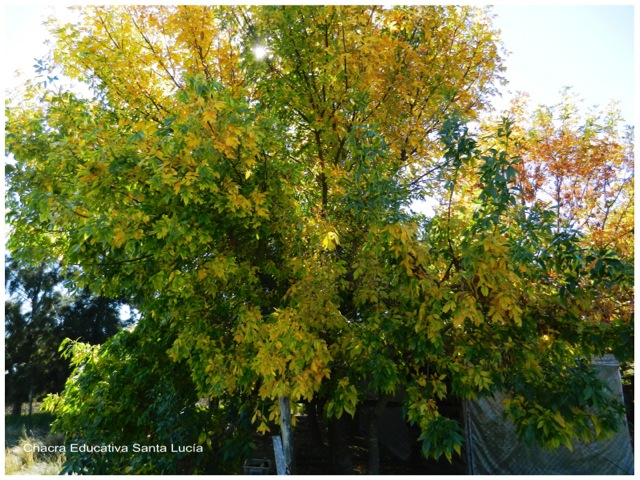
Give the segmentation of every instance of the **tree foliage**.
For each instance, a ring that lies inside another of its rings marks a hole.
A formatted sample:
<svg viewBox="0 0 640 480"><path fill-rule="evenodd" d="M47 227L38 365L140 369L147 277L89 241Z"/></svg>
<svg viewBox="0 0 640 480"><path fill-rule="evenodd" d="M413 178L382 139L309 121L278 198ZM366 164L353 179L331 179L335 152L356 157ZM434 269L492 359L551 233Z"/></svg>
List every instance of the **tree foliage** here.
<svg viewBox="0 0 640 480"><path fill-rule="evenodd" d="M585 114L580 108L580 99L569 88L561 90L561 101L555 106L539 106L532 110L528 105L527 96L522 94L513 101L510 112L514 119L513 134L510 151L522 159L517 167L521 172L518 186L522 193L520 201L529 205L542 204L555 213L556 229L564 228L578 232L581 237L580 243L601 252L604 261L595 260L591 265L597 275L610 280L604 281L594 301L597 305L596 311L605 322L624 315L629 318L633 315L634 299L633 286L616 280L616 273L622 266L617 259L622 257L623 261L632 265L634 254L634 139L632 127L623 125L623 121L614 103L602 112L595 107Z"/></svg>
<svg viewBox="0 0 640 480"><path fill-rule="evenodd" d="M235 473L250 451L250 415L240 410L241 400L224 396L212 406L200 401L184 362L171 362L166 352L175 338L177 332L142 324L137 327L123 330L100 346L82 342L66 341L60 346L63 357L69 358L74 369L62 396L52 395L45 400L45 408L59 415L53 428L66 433L68 442L80 445L113 445L120 449L99 454L68 448L63 474L196 474L209 472Z"/></svg>
<svg viewBox="0 0 640 480"><path fill-rule="evenodd" d="M294 402L322 398L327 419L352 414L369 393L380 395L404 391L406 417L421 428L425 455L452 457L463 441L459 425L439 414L437 401L452 393L468 399L503 389L514 398L509 411L523 433L550 446L605 436L615 427L615 408L595 393L602 390L582 362L615 347L620 329L629 329L629 318L614 317L604 326L590 308L595 286L612 278L630 283L626 265L580 243L577 233L557 227L554 211L518 202L519 162L508 147L512 124L504 122L489 147L480 146L464 125L484 108L502 70L499 42L485 11L469 7L162 7L86 7L78 23L52 27L59 41L54 60L66 76L88 83L93 93L89 98L45 84L33 85L23 100L7 109L7 148L17 161L10 171L11 249L24 256L60 255L65 264L83 267L77 281L108 292L134 296L144 329L176 332L166 346L169 357L189 371L198 397L243 399L259 432L266 432L279 417L277 397L286 396ZM429 194L443 195L442 208L433 219L412 213L410 203ZM548 389L567 389L578 376L592 387L592 395L549 396ZM78 410L73 381L63 402ZM253 52L260 46L268 51L261 59ZM557 420L550 428L541 418Z"/></svg>
<svg viewBox="0 0 640 480"><path fill-rule="evenodd" d="M581 111L577 95L567 88L562 90L560 103L552 106L540 106L531 112L525 95L519 96L510 107L518 129L518 141L514 143L514 153L522 158L521 168L523 172L521 187L527 202L544 201L557 213L557 222L583 233L586 242L599 248L615 250L627 256L633 256L634 176L634 137L632 127L624 127L619 111L613 103L603 111L593 109L586 114Z"/></svg>
<svg viewBox="0 0 640 480"><path fill-rule="evenodd" d="M450 198L434 221L443 222L441 245L448 250L449 265L446 270L450 299L441 310L451 312L456 341L451 342L454 368L452 390L465 399L489 390L507 392L506 410L525 440L539 442L549 447L572 446L573 437L587 442L594 438L603 438L605 429L614 429L621 409L589 368L591 358L613 350L623 361L633 358L633 315L624 296L610 298L616 307L612 310L600 303L602 292L616 284L626 291L633 286L633 267L626 257L617 257L608 250L588 245L581 234L564 222L558 223L556 211L542 202L522 202L520 164L523 159L508 155L513 134L514 121L505 118L492 138L483 140L486 146L478 149L476 158L467 164L474 169L464 174L466 181L454 183ZM595 419L592 408L603 416ZM434 236L429 236L430 243L436 245ZM604 315L615 310L611 317Z"/></svg>
<svg viewBox="0 0 640 480"><path fill-rule="evenodd" d="M5 287L9 298L5 303L5 363L7 372L5 376L6 402L12 404L14 413L19 414L23 403L51 392L60 392L70 371L69 362L58 357L58 347L65 338L72 338L95 344L101 343L117 332L121 325L118 308L119 302L102 297L90 295L87 290L72 294L63 288L63 279L57 266L50 264L42 264L35 266L25 265L14 259L5 258Z"/></svg>

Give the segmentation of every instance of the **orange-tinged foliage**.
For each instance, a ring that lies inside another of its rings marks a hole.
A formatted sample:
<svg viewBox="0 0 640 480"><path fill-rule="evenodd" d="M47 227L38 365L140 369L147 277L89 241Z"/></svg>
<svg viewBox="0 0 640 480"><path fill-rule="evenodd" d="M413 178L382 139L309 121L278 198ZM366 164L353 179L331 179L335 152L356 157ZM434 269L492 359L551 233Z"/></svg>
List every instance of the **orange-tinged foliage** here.
<svg viewBox="0 0 640 480"><path fill-rule="evenodd" d="M557 212L557 223L585 234L585 241L597 247L617 250L628 256L633 256L634 192L633 188L634 168L633 131L624 128L623 121L614 105L602 112L592 111L585 115L578 108L578 98L568 89L564 89L560 103L552 106L541 106L532 111L528 110L526 95L515 100L512 109L520 133L512 152L523 159L519 167L523 173L521 186L526 202L545 201Z"/></svg>
<svg viewBox="0 0 640 480"><path fill-rule="evenodd" d="M569 89L563 89L560 103L552 106L540 106L535 109L529 109L527 94L522 94L513 101L509 112L514 120L513 135L510 152L522 159L517 167L521 173L519 187L523 193L521 201L529 205L543 203L555 213L555 226L557 230L574 230L582 237L581 242L584 246L619 256L633 263L634 253L634 143L633 130L624 124L614 103L602 112L594 109L585 114L578 108L579 98ZM617 318L632 318L634 309L633 289L615 282L603 288L592 302L591 307L598 321L610 322ZM586 267L596 270L602 268L602 263L594 257Z"/></svg>

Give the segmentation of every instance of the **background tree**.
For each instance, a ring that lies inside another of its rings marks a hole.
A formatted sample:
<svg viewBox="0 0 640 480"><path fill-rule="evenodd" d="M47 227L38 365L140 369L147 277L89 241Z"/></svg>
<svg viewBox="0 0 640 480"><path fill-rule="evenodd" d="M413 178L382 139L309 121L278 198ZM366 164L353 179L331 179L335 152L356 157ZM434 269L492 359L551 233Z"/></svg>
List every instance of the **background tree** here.
<svg viewBox="0 0 640 480"><path fill-rule="evenodd" d="M525 434L550 446L605 435L615 428L616 406L607 401L583 359L612 346L608 342L625 323L616 318L604 334L594 322L590 337L581 334L596 277L579 258L587 258L576 239L551 230L548 211L515 207L516 162L509 153L507 127L494 135L499 148L480 149L463 122L478 117L502 71L498 40L485 11L468 7L163 7L87 7L77 24L52 27L59 41L53 58L65 75L87 82L94 95L87 99L57 85L35 84L21 101L7 109L7 148L17 162L10 172L11 250L25 257L61 256L65 266L81 265L78 281L114 295L132 295L142 314L139 327L177 332L167 347L170 358L188 366L198 397L240 400L259 432L267 432L279 418L279 398L320 403L334 433L341 418L371 396L383 403L389 394L402 391L408 419L421 428L424 454L449 457L461 450L461 427L441 415L436 401L450 394L470 399L500 389L513 393L522 410L510 410ZM442 193L446 209L430 220L410 212L411 201L428 193ZM585 398L577 387L577 377L597 394ZM334 444L336 464L349 465L344 453ZM74 413L80 405L72 394L63 399ZM460 181L463 175L480 179L476 188ZM562 392L552 398L542 394L550 385ZM264 58L253 54L258 45L269 50ZM596 433L589 429L591 418L601 419ZM554 355L544 345L553 334ZM98 422L102 415L97 407L91 411ZM599 406L599 416L586 413Z"/></svg>
<svg viewBox="0 0 640 480"><path fill-rule="evenodd" d="M42 362L44 352L52 353L58 351L56 346L50 347L46 334L54 329L55 321L55 308L59 294L53 290L58 281L58 271L48 270L44 267L30 270L17 270L15 265L6 260L5 273L7 292L20 295L5 302L5 358L7 374L5 374L6 402L13 404L13 415L20 415L23 402L29 401L33 395L46 392L52 385L47 382L58 375L50 375L38 366L38 362ZM31 311L27 314L23 313L23 303L28 303ZM64 382L66 375L57 380Z"/></svg>
<svg viewBox="0 0 640 480"><path fill-rule="evenodd" d="M627 255L633 255L633 239L634 195L633 187L634 171L634 136L632 127L624 125L619 111L613 103L604 110L593 109L586 113L580 110L580 99L570 88L561 90L561 99L559 104L531 109L524 94L514 101L511 109L519 134L513 145L513 152L521 157L523 199L529 202L543 201L556 211L558 224L584 233L586 242L599 248L616 250Z"/></svg>
<svg viewBox="0 0 640 480"><path fill-rule="evenodd" d="M117 302L101 297L91 296L86 290L74 296L64 289L59 268L51 264L41 264L35 267L26 266L11 258L5 258L5 287L10 297L5 303L5 361L7 373L5 374L6 402L13 404L13 415L20 415L22 405L46 393L61 391L71 370L68 361L60 358L58 351L61 342L66 338L79 339L97 344L102 343L120 329L121 321Z"/></svg>
<svg viewBox="0 0 640 480"><path fill-rule="evenodd" d="M633 262L628 257L589 243L585 234L571 228L571 223L557 220L557 210L544 202L526 202L522 192L521 158L509 154L517 140L514 119L501 120L496 134L484 139L476 162L471 161L460 169L460 177L466 179L454 185L451 195L432 225L436 226L446 219L439 235L444 235L450 261L446 271L460 275L449 288L459 291L450 307L465 319L471 319L474 324L492 325L485 333L495 338L484 337L483 329L463 330L465 335L473 331L473 340L458 347L464 355L478 356L479 365L490 363L489 357L500 358L484 376L500 383L498 390L506 391L520 402L534 402L532 409L549 417L560 415L574 425L565 430L558 416L555 429L531 418L524 421L525 411L515 414L510 402L507 409L525 439L547 437L542 444L570 444L570 436L586 437L588 428L600 429L597 420L588 419L588 409L577 408L569 415L567 402L580 404L590 397L591 385L580 400L584 374L574 370L577 361L578 370L583 370L593 356L613 351L622 360L633 359L633 312L625 295L611 296L613 316L605 316L600 302L602 293L615 285L627 293L633 284ZM518 324L527 341L510 329L506 337L500 338L504 321L507 317ZM510 364L516 359L522 368L511 369ZM459 309L459 298L467 300L468 304ZM477 313L484 321L472 320ZM509 352L513 345L518 352Z"/></svg>
<svg viewBox="0 0 640 480"><path fill-rule="evenodd" d="M510 151L522 159L517 167L521 173L519 187L522 191L521 201L530 205L541 203L555 212L556 228L574 231L580 235L582 243L599 251L611 260L618 255L633 263L634 249L634 140L633 128L624 124L614 103L604 110L593 108L585 113L580 107L580 99L570 88L561 90L561 102L552 106L541 105L534 109L528 105L527 96L523 94L514 100L510 112L514 120L514 133ZM621 315L632 316L634 307L634 294L632 286L608 281L594 300L598 313L605 322ZM608 268L604 263L595 261L590 267L596 270Z"/></svg>

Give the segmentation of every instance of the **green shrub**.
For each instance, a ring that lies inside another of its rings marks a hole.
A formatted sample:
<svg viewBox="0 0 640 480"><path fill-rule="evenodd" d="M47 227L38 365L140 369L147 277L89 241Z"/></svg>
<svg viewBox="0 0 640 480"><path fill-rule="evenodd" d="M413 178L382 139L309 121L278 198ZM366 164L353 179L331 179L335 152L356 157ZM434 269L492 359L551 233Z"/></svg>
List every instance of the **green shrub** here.
<svg viewBox="0 0 640 480"><path fill-rule="evenodd" d="M247 427L250 419L238 414L234 399L226 399L223 409L222 403L209 405L199 400L188 370L184 364L169 359L165 352L174 340L173 335L150 336L142 325L135 329L122 331L102 346L92 346L77 342L67 342L62 345L63 354L69 356L75 369L61 396L51 394L45 401L45 409L58 415L53 430L64 433L67 446L67 456L62 473L91 474L157 474L236 473L240 467L242 460L248 456L251 445ZM82 451L103 445L107 452Z"/></svg>

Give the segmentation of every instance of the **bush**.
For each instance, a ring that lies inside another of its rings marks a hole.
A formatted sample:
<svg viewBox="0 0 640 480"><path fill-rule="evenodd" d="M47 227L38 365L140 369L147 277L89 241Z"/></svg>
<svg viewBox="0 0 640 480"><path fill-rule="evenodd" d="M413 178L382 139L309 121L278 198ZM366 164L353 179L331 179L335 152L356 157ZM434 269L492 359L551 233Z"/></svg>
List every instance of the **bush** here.
<svg viewBox="0 0 640 480"><path fill-rule="evenodd" d="M149 336L143 327L123 331L101 346L92 346L78 342L65 342L61 348L66 356L70 357L75 369L61 396L51 394L45 401L45 408L58 415L53 429L64 434L68 448L63 473L88 474L167 474L236 473L251 447L249 436L244 427L249 425L249 419L235 413L233 400L210 405L205 401L199 401L194 385L184 364L170 360L165 353L174 340L173 335ZM105 452L90 451L97 446L104 446Z"/></svg>

